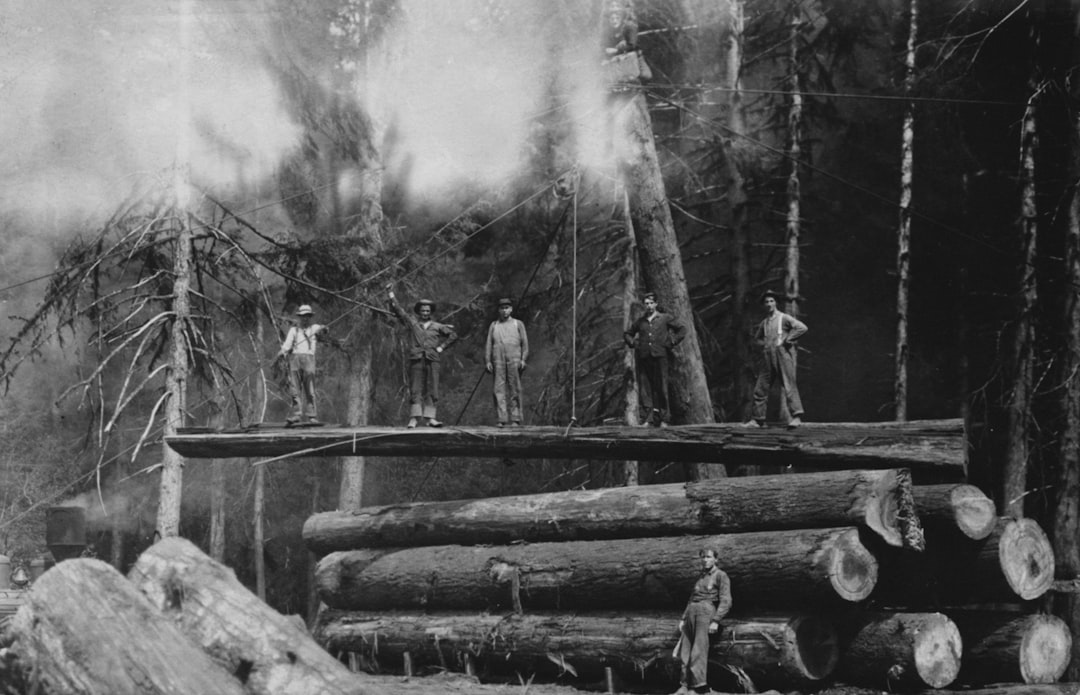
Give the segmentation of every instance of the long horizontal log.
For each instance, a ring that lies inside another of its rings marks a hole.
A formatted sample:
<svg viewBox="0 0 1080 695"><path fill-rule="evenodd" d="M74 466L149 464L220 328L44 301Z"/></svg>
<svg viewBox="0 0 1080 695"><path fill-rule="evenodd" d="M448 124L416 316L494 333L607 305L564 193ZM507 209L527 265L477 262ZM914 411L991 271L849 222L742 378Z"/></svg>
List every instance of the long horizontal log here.
<svg viewBox="0 0 1080 695"><path fill-rule="evenodd" d="M690 536L489 546L439 546L399 549L376 549L330 553L320 561L315 572L319 595L330 607L357 610L415 609L436 610L523 610L633 608L683 608L699 572L698 553L704 546L716 549L722 569L729 575L738 610L751 610L753 606L808 605L806 601L858 601L870 594L877 577L877 562L859 540L857 529L851 527L705 536Z"/></svg>
<svg viewBox="0 0 1080 695"><path fill-rule="evenodd" d="M997 521L997 512L994 502L977 487L966 484L915 485L913 491L918 517L922 524L943 532L947 529L954 530L966 537L976 540L982 540L992 533Z"/></svg>
<svg viewBox="0 0 1080 695"><path fill-rule="evenodd" d="M964 644L963 662L958 681L972 686L1006 682L1021 682L1031 684L1055 683L1064 673L1069 663L1072 637L1066 623L1055 616L1039 614L1019 616L998 613L958 611L949 615L959 628Z"/></svg>
<svg viewBox="0 0 1080 695"><path fill-rule="evenodd" d="M979 541L961 537L934 536L930 528L925 553L915 553L889 548L875 548L874 552L881 565L879 581L871 598L876 604L907 608L956 606L986 602L1011 602L1036 599L1052 587L1055 567L1053 549L1045 533L1033 519L1015 520L1003 517L998 519L991 534Z"/></svg>
<svg viewBox="0 0 1080 695"><path fill-rule="evenodd" d="M1080 683L1058 683L1054 684L1003 684L984 688L956 690L949 690L939 689L918 691L912 695L1080 695ZM843 686L837 686L817 691L816 695L885 695L886 691L880 689Z"/></svg>
<svg viewBox="0 0 1080 695"><path fill-rule="evenodd" d="M361 548L442 545L506 544L522 540L532 542L606 539L865 525L893 546L921 547L922 537L912 502L910 475L906 468L714 479L699 482L585 490L469 500L401 504L316 514L307 519L302 533L309 549L318 554Z"/></svg>
<svg viewBox="0 0 1080 695"><path fill-rule="evenodd" d="M516 672L552 677L568 670L580 679L595 679L609 666L628 682L659 681L678 682L678 662L673 652L677 639L676 627L679 614L556 614L530 615L375 613L330 610L322 612L313 634L329 652L359 652L363 662L394 672L408 651L414 666L464 671L468 659L480 670L495 673ZM802 686L829 676L839 657L835 628L828 622L815 616L772 616L725 619L711 645L710 668L714 671L724 665L740 668L758 685L778 688Z"/></svg>
<svg viewBox="0 0 1080 695"><path fill-rule="evenodd" d="M962 641L959 630L949 618L939 613L867 613L853 616L848 623L840 626L843 643L841 657L835 673L841 682L895 692L899 688L943 688L955 680L960 670Z"/></svg>
<svg viewBox="0 0 1080 695"><path fill-rule="evenodd" d="M241 695L245 692L239 680L189 640L172 621L160 613L138 590L110 565L95 559L72 559L60 563L37 579L24 604L12 621L13 651L18 655L20 666L49 693L140 695L195 693L210 695Z"/></svg>
<svg viewBox="0 0 1080 695"><path fill-rule="evenodd" d="M828 469L909 467L954 480L963 477L964 435L960 419L902 423L813 423L794 430L775 428L746 428L728 424L687 425L664 428L638 428L619 426L577 428L551 427L452 427L411 429L379 426L227 431L185 428L165 441L185 457L204 458L307 456L495 457L504 459L557 458L616 460L620 459L795 466L804 465Z"/></svg>
<svg viewBox="0 0 1080 695"><path fill-rule="evenodd" d="M354 674L320 647L303 627L268 607L237 580L233 571L208 557L186 539L172 537L158 542L141 555L129 573L129 578L155 606L173 619L186 636L234 673L241 674L248 694L305 695L312 693L323 695L382 695L391 691L361 675Z"/></svg>

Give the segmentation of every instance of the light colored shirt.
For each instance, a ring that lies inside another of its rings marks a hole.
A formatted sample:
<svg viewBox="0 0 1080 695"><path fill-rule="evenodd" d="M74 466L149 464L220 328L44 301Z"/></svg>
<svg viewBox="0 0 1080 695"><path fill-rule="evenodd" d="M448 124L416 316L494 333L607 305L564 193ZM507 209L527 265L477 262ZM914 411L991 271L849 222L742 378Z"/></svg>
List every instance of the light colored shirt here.
<svg viewBox="0 0 1080 695"><path fill-rule="evenodd" d="M315 355L317 340L316 335L326 327L318 324L312 324L306 328L298 326L291 327L286 337L281 350L283 354L300 354Z"/></svg>

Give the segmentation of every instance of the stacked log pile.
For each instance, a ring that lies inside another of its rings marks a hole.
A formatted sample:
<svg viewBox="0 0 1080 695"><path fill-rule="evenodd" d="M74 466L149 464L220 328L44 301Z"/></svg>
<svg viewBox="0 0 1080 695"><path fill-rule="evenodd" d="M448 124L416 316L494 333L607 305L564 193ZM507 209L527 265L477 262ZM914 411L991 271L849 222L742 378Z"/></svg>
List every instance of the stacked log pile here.
<svg viewBox="0 0 1080 695"><path fill-rule="evenodd" d="M313 515L304 526L305 542L321 557L315 577L325 605L314 635L331 653L355 652L367 667L395 673L403 668L478 672L491 679L517 674L594 686L612 675L625 689L665 691L677 685L676 625L698 571L697 550L713 546L731 580L735 607L712 644L710 677L716 688L731 691L750 680L756 688L809 689L841 684L898 691L1004 682L1055 684L1067 665L1071 637L1061 620L1033 613L1029 603L1050 588L1054 561L1045 534L1031 520L998 519L992 502L976 488L962 484L913 486L906 468L718 479L695 483L580 491L466 501L409 504ZM974 603L996 602L997 610L971 610Z"/></svg>

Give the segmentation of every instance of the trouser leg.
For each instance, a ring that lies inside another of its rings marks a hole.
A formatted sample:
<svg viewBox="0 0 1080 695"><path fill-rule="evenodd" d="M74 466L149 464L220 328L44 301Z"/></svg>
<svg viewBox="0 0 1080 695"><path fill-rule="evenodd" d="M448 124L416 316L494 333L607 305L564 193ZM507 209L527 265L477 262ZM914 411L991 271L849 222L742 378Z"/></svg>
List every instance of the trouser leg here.
<svg viewBox="0 0 1080 695"><path fill-rule="evenodd" d="M439 375L440 363L426 360L424 360L425 370L426 391L423 401L423 416L432 419L436 419L437 405L439 398Z"/></svg>
<svg viewBox="0 0 1080 695"><path fill-rule="evenodd" d="M408 363L408 413L410 418L419 418L423 413L423 384L424 380L423 359L415 359Z"/></svg>
<svg viewBox="0 0 1080 695"><path fill-rule="evenodd" d="M781 374L784 399L791 417L800 417L804 413L796 381L797 366L795 348L791 346L778 351L779 370Z"/></svg>
<svg viewBox="0 0 1080 695"><path fill-rule="evenodd" d="M521 364L520 357L508 357L506 361L506 389L507 405L511 421L520 423L523 419L522 412Z"/></svg>
<svg viewBox="0 0 1080 695"><path fill-rule="evenodd" d="M500 355L496 355L493 365L493 394L498 422L504 424L508 422L510 418L508 410L507 396L508 382L508 366L506 360Z"/></svg>
<svg viewBox="0 0 1080 695"><path fill-rule="evenodd" d="M639 402L645 414L645 421L647 422L651 416L652 409L654 408L654 395L652 391L652 387L651 380L649 376L650 358L647 357L637 356L635 362L635 369L638 385Z"/></svg>
<svg viewBox="0 0 1080 695"><path fill-rule="evenodd" d="M315 419L317 413L316 404L315 381L315 359L314 355L296 355L299 359L299 379L303 404L302 411L305 416Z"/></svg>
<svg viewBox="0 0 1080 695"><path fill-rule="evenodd" d="M752 419L759 422L765 422L768 400L773 381L773 377L776 372L776 351L771 349L765 349L763 359L763 363L758 373L753 394Z"/></svg>
<svg viewBox="0 0 1080 695"><path fill-rule="evenodd" d="M706 685L709 647L710 646L708 629L714 610L710 603L692 603L684 624L679 656L683 666L681 677L681 683L692 688L698 688Z"/></svg>
<svg viewBox="0 0 1080 695"><path fill-rule="evenodd" d="M290 418L294 418L299 419L303 413L301 374L301 370L296 355L289 356L288 375L288 385L291 404L291 409Z"/></svg>
<svg viewBox="0 0 1080 695"><path fill-rule="evenodd" d="M653 395L654 408L660 410L660 417L662 422L670 422L669 387L667 356L652 358L650 367Z"/></svg>

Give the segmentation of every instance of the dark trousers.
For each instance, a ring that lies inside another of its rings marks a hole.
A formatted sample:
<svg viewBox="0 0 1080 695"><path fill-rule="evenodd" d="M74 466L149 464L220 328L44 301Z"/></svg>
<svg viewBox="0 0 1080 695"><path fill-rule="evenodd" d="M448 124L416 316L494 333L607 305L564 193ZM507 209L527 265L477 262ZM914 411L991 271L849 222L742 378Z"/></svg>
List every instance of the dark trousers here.
<svg viewBox="0 0 1080 695"><path fill-rule="evenodd" d="M682 666L680 674L680 684L692 688L700 688L707 685L707 673L709 646L710 646L708 629L716 610L716 606L710 602L694 602L688 608L682 631L679 655Z"/></svg>
<svg viewBox="0 0 1080 695"><path fill-rule="evenodd" d="M639 393L639 401L645 412L646 421L652 419L652 410L659 410L661 421L670 422L669 396L668 361L666 356L653 357L649 356L637 356L636 365Z"/></svg>
<svg viewBox="0 0 1080 695"><path fill-rule="evenodd" d="M419 417L436 418L436 407L439 397L439 371L440 363L421 358L410 361L410 417Z"/></svg>
<svg viewBox="0 0 1080 695"><path fill-rule="evenodd" d="M769 394L775 380L779 379L781 383L783 405L791 417L799 417L804 413L796 382L795 346L779 346L764 349L764 363L758 374L754 390L753 398L752 419L761 422L765 420Z"/></svg>
<svg viewBox="0 0 1080 695"><path fill-rule="evenodd" d="M305 417L316 418L316 402L314 385L316 372L314 355L292 353L289 357L288 374L288 380L290 395L292 402L292 417L298 419Z"/></svg>

